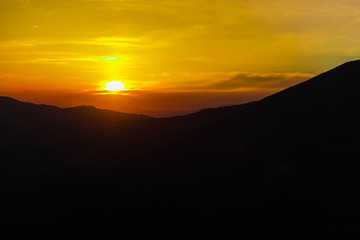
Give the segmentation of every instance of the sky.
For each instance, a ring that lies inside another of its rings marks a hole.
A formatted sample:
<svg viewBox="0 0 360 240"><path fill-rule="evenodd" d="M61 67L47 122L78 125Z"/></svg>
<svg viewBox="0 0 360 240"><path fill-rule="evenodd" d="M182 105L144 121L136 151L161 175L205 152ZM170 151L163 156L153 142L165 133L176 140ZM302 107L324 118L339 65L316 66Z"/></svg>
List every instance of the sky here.
<svg viewBox="0 0 360 240"><path fill-rule="evenodd" d="M127 112L143 113L158 116L174 115L204 108L244 103L259 99L303 81L345 62L360 58L360 1L353 0L178 0L0 0L0 95L13 97L20 100L69 107L80 105L90 105ZM124 86L124 90L115 92L104 90L105 83L119 80Z"/></svg>

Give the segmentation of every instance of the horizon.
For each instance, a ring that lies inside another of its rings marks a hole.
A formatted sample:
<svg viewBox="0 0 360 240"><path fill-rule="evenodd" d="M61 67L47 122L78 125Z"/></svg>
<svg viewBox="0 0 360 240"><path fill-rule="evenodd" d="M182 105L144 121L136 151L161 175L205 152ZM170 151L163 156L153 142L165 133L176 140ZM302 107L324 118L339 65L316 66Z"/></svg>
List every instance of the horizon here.
<svg viewBox="0 0 360 240"><path fill-rule="evenodd" d="M313 77L342 63L360 58L360 48L356 40L360 35L358 28L359 18L359 8L354 1L289 1L280 0L247 2L242 0L208 1L199 0L193 1L188 0L177 3L159 0L150 3L143 0L132 1L128 0L55 0L50 2L45 0L8 0L0 2L1 29L3 37L0 41L0 94L31 103L53 105L61 107L90 106L123 112L143 114L157 117L179 115L194 112L202 109L241 104L258 100ZM71 8L75 14L69 12Z"/></svg>
<svg viewBox="0 0 360 240"><path fill-rule="evenodd" d="M70 109L86 107L102 110L107 110L116 112L120 113L131 114L135 114L142 115L153 118L168 118L180 116L184 116L202 111L202 110L213 109L217 109L237 106L244 105L248 103L255 102L265 99L272 96L285 91L288 89L295 87L312 79L312 78L307 80L291 86L280 91L269 95L257 100L246 102L239 104L233 104L217 106L212 106L200 109L184 111L177 111L167 110L158 112L149 110L136 113L137 112L129 112L119 111L115 109L103 108L92 105L79 105L67 107L63 107L55 105L48 104L42 103L38 103L23 101L12 97L0 95L0 99L2 98L9 99L13 101L24 103L28 103L38 105L42 105L64 109ZM354 60L343 63L316 76L314 78L321 77L319 76L335 70L348 64L355 63L359 63L360 59Z"/></svg>

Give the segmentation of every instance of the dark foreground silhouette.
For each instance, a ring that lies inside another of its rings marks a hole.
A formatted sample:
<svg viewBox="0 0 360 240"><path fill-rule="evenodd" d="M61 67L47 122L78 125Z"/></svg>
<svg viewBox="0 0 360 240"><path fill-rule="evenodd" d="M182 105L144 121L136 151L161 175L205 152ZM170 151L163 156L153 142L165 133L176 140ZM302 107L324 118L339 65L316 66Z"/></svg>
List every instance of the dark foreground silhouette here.
<svg viewBox="0 0 360 240"><path fill-rule="evenodd" d="M259 101L237 106L205 110L186 116L157 119L134 115L129 118L115 117L96 111L90 114L88 108L64 110L53 107L23 103L7 98L0 98L1 164L1 224L3 239L33 238L38 239L279 239L360 239L360 227L360 120L360 60L347 63L307 81Z"/></svg>

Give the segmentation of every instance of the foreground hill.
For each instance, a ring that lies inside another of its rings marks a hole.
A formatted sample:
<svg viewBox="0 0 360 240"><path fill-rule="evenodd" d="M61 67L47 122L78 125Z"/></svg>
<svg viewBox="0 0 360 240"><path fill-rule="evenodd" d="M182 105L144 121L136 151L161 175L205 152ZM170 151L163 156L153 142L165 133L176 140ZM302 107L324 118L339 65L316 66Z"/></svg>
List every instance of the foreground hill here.
<svg viewBox="0 0 360 240"><path fill-rule="evenodd" d="M259 101L237 106L204 110L194 114L179 117L136 121L111 122L101 119L72 121L71 125L48 122L44 125L31 125L27 120L11 122L2 119L2 168L4 203L7 208L3 215L8 229L21 229L17 235L56 239L143 239L153 237L159 239L300 239L312 237L320 239L358 239L360 235L358 228L360 221L360 188L359 165L360 133L359 95L360 61L347 63L307 81Z"/></svg>

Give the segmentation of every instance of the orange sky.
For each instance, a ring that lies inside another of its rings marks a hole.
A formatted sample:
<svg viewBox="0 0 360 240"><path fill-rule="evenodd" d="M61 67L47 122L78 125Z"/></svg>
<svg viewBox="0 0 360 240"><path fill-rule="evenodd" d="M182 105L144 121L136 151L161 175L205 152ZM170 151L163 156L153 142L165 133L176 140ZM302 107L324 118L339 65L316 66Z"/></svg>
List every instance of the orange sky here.
<svg viewBox="0 0 360 240"><path fill-rule="evenodd" d="M360 58L360 46L358 42L360 35L360 4L354 0L288 0L184 0L180 1L156 0L0 0L0 94L17 98L21 100L67 107L78 105L91 105L123 111L145 113L157 116L175 114L163 111L184 111L240 103L258 99L304 80L344 62ZM103 90L105 82L121 81L127 90L111 94Z"/></svg>

